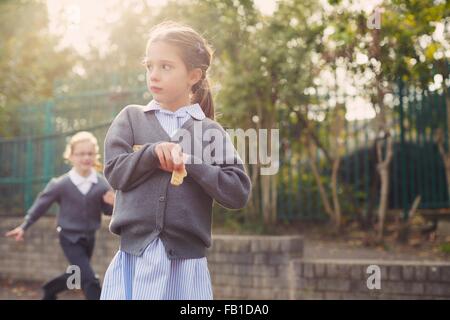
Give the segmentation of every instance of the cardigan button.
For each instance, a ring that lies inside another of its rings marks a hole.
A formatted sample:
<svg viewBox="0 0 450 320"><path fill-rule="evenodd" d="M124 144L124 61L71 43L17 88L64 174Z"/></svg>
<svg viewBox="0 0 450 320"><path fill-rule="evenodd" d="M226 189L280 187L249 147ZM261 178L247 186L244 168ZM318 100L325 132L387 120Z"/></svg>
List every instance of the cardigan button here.
<svg viewBox="0 0 450 320"><path fill-rule="evenodd" d="M160 203L161 202L165 201L165 197L164 196L160 196L159 199Z"/></svg>

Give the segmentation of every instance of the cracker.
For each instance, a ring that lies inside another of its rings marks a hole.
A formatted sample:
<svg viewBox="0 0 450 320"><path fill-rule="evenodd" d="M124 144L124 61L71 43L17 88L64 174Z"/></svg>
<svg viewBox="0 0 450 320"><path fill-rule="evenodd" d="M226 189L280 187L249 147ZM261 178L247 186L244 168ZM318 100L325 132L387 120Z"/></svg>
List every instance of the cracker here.
<svg viewBox="0 0 450 320"><path fill-rule="evenodd" d="M182 171L175 171L175 169L172 173L171 181L170 181L172 185L177 186L181 185L183 181L184 177L188 176L187 175L187 171L186 173L185 167Z"/></svg>

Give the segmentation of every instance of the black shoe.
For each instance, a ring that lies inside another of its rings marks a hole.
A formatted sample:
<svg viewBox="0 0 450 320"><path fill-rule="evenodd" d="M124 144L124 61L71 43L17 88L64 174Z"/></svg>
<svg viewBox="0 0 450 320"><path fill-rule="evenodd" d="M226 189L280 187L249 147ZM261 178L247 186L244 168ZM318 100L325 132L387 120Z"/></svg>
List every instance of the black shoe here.
<svg viewBox="0 0 450 320"><path fill-rule="evenodd" d="M42 300L57 300L57 296L55 294L51 294L46 291L47 290L43 289L44 293L41 299Z"/></svg>

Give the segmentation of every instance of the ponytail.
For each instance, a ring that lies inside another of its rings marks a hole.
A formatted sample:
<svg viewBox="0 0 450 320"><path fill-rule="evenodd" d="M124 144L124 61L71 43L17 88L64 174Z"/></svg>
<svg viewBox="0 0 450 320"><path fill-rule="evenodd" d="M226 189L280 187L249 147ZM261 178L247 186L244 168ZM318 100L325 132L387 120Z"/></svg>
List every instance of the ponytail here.
<svg viewBox="0 0 450 320"><path fill-rule="evenodd" d="M193 86L192 89L193 92L192 103L198 103L201 107L206 116L214 121L214 105L212 96L208 79L207 78L203 78Z"/></svg>

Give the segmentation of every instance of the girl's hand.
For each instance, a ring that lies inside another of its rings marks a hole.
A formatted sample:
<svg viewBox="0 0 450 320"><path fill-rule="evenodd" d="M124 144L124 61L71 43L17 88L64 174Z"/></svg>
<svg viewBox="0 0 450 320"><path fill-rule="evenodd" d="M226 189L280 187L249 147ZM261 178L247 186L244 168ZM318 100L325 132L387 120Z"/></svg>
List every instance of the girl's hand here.
<svg viewBox="0 0 450 320"><path fill-rule="evenodd" d="M158 144L155 148L155 152L156 152L160 162L159 168L165 171L170 172L177 171L181 171L184 169L186 158L187 160L187 155L183 153L180 145L175 143L167 142L163 142Z"/></svg>
<svg viewBox="0 0 450 320"><path fill-rule="evenodd" d="M103 201L108 204L110 205L114 205L115 198L115 194L114 191L110 190L103 195Z"/></svg>
<svg viewBox="0 0 450 320"><path fill-rule="evenodd" d="M6 237L14 237L16 241L23 241L24 239L24 234L25 232L22 227L19 226L14 229L10 231L5 234Z"/></svg>

